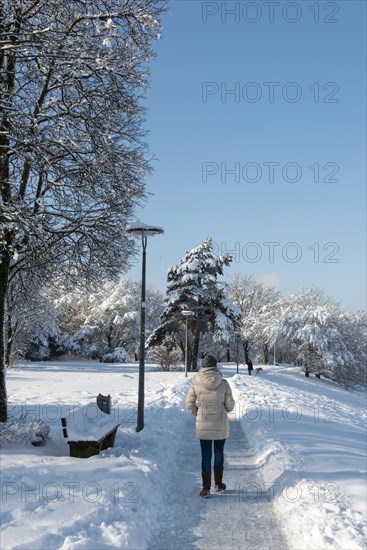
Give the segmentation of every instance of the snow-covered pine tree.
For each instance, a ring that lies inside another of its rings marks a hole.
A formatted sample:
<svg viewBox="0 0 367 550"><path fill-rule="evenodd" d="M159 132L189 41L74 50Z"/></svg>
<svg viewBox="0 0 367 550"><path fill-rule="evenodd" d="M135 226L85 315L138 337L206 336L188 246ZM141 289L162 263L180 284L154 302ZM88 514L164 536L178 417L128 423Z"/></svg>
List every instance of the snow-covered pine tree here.
<svg viewBox="0 0 367 550"><path fill-rule="evenodd" d="M223 268L230 265L232 258L229 254L217 255L213 253L213 243L211 238L207 238L201 245L186 253L177 266L173 266L169 269L167 277L168 285L166 293L166 307L161 317L162 323L152 334L146 343L150 347L162 345L173 348L178 346L183 351L185 346L184 337L185 320L182 311L187 309L195 314L188 319L190 337L189 356L189 366L192 370L196 370L201 338L203 334L212 333L214 340L228 342L233 332L239 325L241 318L241 311L229 300L227 283L218 281L218 276L223 275Z"/></svg>

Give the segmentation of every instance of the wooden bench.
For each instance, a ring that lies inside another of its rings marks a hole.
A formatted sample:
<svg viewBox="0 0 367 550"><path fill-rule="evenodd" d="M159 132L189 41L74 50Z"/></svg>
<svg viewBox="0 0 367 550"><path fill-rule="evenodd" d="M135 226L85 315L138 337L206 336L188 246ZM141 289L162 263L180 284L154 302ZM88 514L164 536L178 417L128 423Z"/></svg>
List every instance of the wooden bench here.
<svg viewBox="0 0 367 550"><path fill-rule="evenodd" d="M115 438L117 430L120 424L114 421L112 416L103 412L94 404L87 404L89 405L72 410L68 416L61 418L62 429L64 438L68 438L69 451L71 457L84 458L88 458L94 455L98 455L101 451L114 446Z"/></svg>

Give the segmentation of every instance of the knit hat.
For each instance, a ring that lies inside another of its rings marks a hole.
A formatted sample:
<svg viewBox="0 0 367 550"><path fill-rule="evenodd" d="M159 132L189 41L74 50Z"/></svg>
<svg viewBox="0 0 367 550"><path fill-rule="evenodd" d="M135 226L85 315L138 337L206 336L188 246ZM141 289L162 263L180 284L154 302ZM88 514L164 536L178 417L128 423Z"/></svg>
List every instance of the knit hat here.
<svg viewBox="0 0 367 550"><path fill-rule="evenodd" d="M205 356L202 361L202 367L204 368L213 367L217 366L217 360L214 356L210 355L205 355Z"/></svg>

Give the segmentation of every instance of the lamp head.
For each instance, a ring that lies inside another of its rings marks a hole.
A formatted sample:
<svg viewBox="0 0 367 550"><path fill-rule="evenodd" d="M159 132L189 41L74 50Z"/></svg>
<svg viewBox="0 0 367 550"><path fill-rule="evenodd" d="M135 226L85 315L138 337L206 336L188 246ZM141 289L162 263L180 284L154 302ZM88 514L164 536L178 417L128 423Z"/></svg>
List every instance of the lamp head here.
<svg viewBox="0 0 367 550"><path fill-rule="evenodd" d="M135 223L128 224L126 228L126 232L134 236L153 236L164 233L164 229L160 227L145 224L142 222L133 222Z"/></svg>

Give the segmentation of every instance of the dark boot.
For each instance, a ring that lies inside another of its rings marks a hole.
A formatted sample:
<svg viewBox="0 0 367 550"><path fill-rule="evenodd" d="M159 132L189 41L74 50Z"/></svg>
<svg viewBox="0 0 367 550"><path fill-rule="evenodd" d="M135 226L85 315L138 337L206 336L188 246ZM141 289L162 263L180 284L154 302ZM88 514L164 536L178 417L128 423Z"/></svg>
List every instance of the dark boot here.
<svg viewBox="0 0 367 550"><path fill-rule="evenodd" d="M200 496L203 497L209 497L211 485L211 472L202 472L202 477L203 487L200 493Z"/></svg>
<svg viewBox="0 0 367 550"><path fill-rule="evenodd" d="M223 467L221 468L214 468L215 488L216 492L220 492L225 490L226 489L226 485L222 482L223 472L224 468Z"/></svg>

